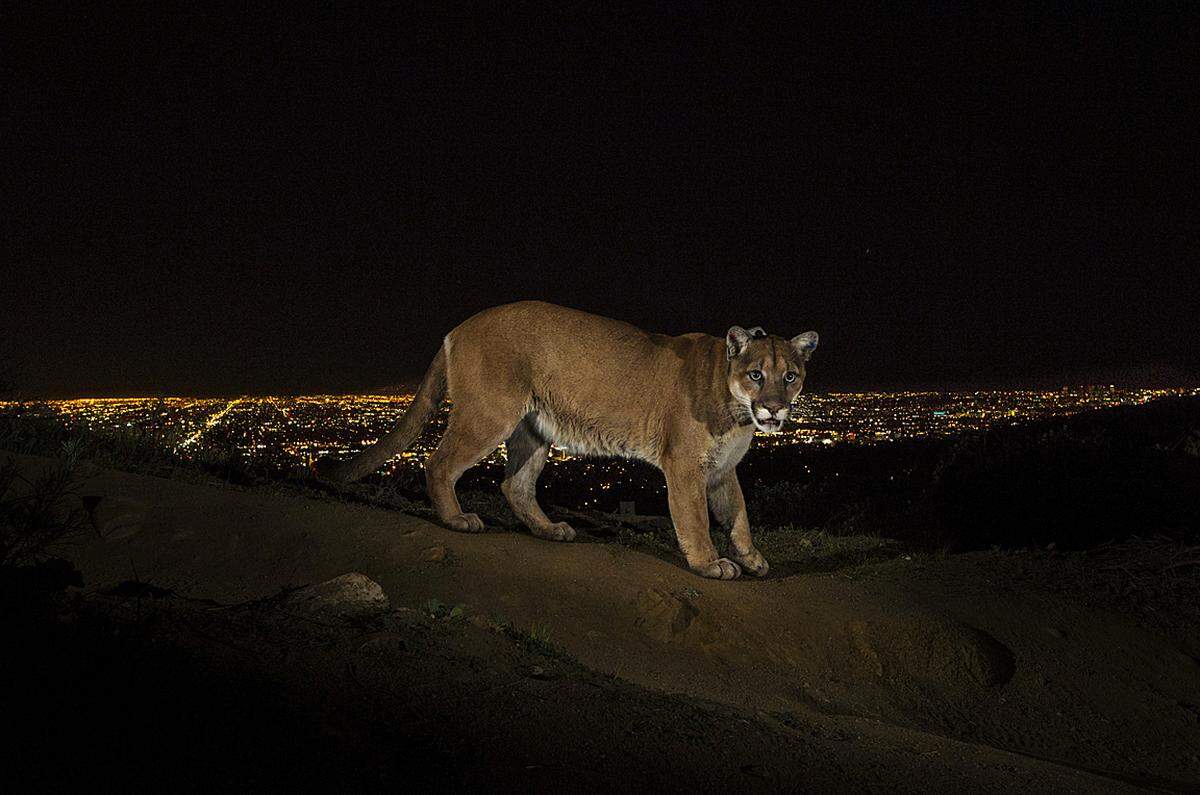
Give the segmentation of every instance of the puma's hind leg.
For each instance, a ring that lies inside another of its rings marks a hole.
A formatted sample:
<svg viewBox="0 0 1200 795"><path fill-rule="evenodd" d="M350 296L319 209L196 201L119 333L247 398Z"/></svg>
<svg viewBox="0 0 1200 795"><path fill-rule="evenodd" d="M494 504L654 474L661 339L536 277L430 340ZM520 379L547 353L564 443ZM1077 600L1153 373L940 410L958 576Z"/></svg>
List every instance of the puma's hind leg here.
<svg viewBox="0 0 1200 795"><path fill-rule="evenodd" d="M530 415L524 418L506 441L507 459L505 476L501 488L514 513L530 530L535 536L555 541L572 541L576 535L574 529L565 522L554 523L544 513L536 500L536 483L547 459L550 444L539 435L534 426Z"/></svg>
<svg viewBox="0 0 1200 795"><path fill-rule="evenodd" d="M482 521L475 513L464 513L455 493L455 485L463 473L491 453L509 436L521 413L519 406L506 406L501 402L491 402L485 398L465 396L455 402L450 414L448 426L437 448L426 461L426 479L428 492L439 520L449 528L464 532L480 532L485 528Z"/></svg>

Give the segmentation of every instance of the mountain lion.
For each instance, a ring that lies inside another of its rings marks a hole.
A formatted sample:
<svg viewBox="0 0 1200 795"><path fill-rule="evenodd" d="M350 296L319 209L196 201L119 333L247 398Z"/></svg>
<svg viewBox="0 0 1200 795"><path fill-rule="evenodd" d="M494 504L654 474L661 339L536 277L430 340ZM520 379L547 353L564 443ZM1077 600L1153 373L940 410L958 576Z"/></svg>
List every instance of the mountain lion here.
<svg viewBox="0 0 1200 795"><path fill-rule="evenodd" d="M454 487L461 474L505 442L508 462L501 488L516 515L540 538L570 542L576 533L566 522L551 522L536 501L535 486L552 444L574 454L640 458L660 468L666 479L670 512L681 551L693 571L708 578L733 579L744 570L763 577L769 565L753 544L743 496L735 471L756 430L779 433L805 380L805 363L817 346L819 336L813 330L788 339L734 325L722 339L697 333L674 336L648 333L623 322L541 302L525 301L483 310L452 330L445 338L399 426L349 462L318 461L319 475L344 484L369 474L412 443L448 393L453 402L446 433L426 463L427 488L438 517L447 527L469 533L484 529L478 515L462 512ZM709 511L730 533L732 560L718 557L709 533Z"/></svg>

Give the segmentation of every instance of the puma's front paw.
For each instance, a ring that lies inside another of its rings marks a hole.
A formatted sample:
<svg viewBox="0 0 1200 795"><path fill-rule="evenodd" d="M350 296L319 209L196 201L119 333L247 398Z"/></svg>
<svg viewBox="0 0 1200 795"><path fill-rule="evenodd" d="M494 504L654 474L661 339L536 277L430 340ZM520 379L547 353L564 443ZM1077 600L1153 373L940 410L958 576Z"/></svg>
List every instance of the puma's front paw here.
<svg viewBox="0 0 1200 795"><path fill-rule="evenodd" d="M744 571L757 577L765 577L769 571L769 564L758 550L752 547L750 551L743 556L733 552L733 558L741 567Z"/></svg>
<svg viewBox="0 0 1200 795"><path fill-rule="evenodd" d="M737 563L726 558L721 558L709 563L692 567L693 571L701 576L708 578L726 580L739 578L741 574L741 569Z"/></svg>
<svg viewBox="0 0 1200 795"><path fill-rule="evenodd" d="M463 513L444 520L444 524L449 528L460 532L477 533L484 531L484 525L481 519L475 513Z"/></svg>
<svg viewBox="0 0 1200 795"><path fill-rule="evenodd" d="M546 526L545 528L536 527L532 529L532 533L536 536L544 539L556 541L571 541L575 539L576 533L574 529L566 522L558 522Z"/></svg>

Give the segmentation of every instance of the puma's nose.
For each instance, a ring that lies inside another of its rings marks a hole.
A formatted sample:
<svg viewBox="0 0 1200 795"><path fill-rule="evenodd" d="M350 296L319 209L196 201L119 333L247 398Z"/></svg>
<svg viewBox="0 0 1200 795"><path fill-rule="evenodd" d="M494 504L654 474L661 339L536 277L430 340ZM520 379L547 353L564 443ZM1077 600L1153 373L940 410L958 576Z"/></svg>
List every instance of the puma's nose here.
<svg viewBox="0 0 1200 795"><path fill-rule="evenodd" d="M761 404L763 408L764 408L774 416L787 407L787 404L781 401L769 400L764 400Z"/></svg>

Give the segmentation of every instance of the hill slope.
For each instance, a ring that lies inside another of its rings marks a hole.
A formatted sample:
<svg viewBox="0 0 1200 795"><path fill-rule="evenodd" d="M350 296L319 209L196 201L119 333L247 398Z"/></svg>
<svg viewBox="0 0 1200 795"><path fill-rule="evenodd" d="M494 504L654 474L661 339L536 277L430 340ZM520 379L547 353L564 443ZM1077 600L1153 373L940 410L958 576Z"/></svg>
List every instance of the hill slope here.
<svg viewBox="0 0 1200 795"><path fill-rule="evenodd" d="M721 583L701 580L673 563L612 543L554 544L516 533L456 534L412 516L374 508L95 470L84 485L99 534L74 545L66 555L82 570L90 597L136 577L179 595L153 602L152 609L182 615L172 641L219 657L222 644L244 645L250 652L226 665L295 692L322 691L321 702L355 714L351 735L370 738L374 720L393 726L388 735L485 748L465 757L431 759L419 779L470 782L502 753L514 785L565 782L565 767L536 780L523 778L531 754L589 763L586 782L613 785L638 765L653 766L659 781L695 781L719 768L787 787L800 781L928 788L1117 790L1134 783L1172 787L1200 786L1200 651L1116 616L1052 594L1030 579L1015 579L989 554L893 560L852 570ZM282 590L326 580L357 571L379 583L393 607L387 626L336 623L319 654L290 635L279 659L253 650L290 618L287 609L256 629L205 603L270 605ZM425 652L388 651L348 683L343 674L370 633ZM552 654L548 679L516 675L549 634L551 644L579 663ZM375 746L359 751L380 769L424 763L385 755ZM397 710L355 712L365 686ZM681 778L660 778L689 759L688 748L702 755ZM440 605L459 606L467 621L447 621ZM317 710L316 725L328 725L328 711ZM23 459L30 471L46 464L41 459Z"/></svg>

